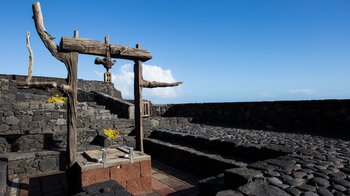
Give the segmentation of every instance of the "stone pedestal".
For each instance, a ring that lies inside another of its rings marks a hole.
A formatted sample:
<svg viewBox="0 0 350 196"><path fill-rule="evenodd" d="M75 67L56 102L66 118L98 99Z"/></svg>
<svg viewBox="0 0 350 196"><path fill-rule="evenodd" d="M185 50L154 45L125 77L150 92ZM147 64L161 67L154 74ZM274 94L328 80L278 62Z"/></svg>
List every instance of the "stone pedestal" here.
<svg viewBox="0 0 350 196"><path fill-rule="evenodd" d="M80 169L81 187L85 187L92 184L103 182L110 180L114 180L124 187L126 188L126 190L133 194L140 194L150 192L152 191L152 186L151 157L145 154L138 151L134 151L134 160L132 164L130 159L124 157L127 151L125 149L119 148L118 149L108 148L107 159L107 163L105 164L89 161L87 160L95 156L97 159L101 151L90 151L86 153L84 157L82 156L78 162ZM85 157L90 157L87 159L83 158ZM93 156L88 156L88 154Z"/></svg>

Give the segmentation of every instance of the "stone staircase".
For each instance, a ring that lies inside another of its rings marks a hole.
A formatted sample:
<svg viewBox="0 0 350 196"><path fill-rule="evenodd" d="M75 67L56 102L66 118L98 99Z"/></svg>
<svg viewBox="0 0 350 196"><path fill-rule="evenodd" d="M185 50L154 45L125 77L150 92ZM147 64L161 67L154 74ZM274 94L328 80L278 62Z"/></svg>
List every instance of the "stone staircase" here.
<svg viewBox="0 0 350 196"><path fill-rule="evenodd" d="M243 167L247 166L247 160L239 159L235 158L232 154L228 153L227 149L224 150L226 145L228 149L233 147L229 142L225 143L198 137L158 129L152 132L149 137L144 139L145 152L151 155L152 157L182 170L190 172L200 177L206 177L220 174L226 169L230 168Z"/></svg>
<svg viewBox="0 0 350 196"><path fill-rule="evenodd" d="M144 139L145 152L158 160L177 168L195 175L203 179L198 182L200 192L204 195L216 195L218 192L237 185L242 185L248 182L251 178L259 177L258 173L254 173L253 170L247 168L248 164L254 163L259 161L286 155L282 152L268 147L259 147L251 145L242 144L238 145L237 142L208 138L182 133L178 131L172 131L173 127L165 127L152 130L148 137ZM234 184L228 184L228 182L234 182Z"/></svg>

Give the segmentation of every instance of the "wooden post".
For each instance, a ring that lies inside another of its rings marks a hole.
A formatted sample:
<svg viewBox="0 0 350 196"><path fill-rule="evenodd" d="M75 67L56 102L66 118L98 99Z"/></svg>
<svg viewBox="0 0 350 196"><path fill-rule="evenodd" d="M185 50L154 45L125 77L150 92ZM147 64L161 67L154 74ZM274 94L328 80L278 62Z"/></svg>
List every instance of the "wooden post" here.
<svg viewBox="0 0 350 196"><path fill-rule="evenodd" d="M68 86L70 86L70 90L67 93L69 99L68 100L69 107L67 107L68 112L67 121L67 131L68 141L67 146L68 166L70 167L76 163L77 159L77 128L76 130L77 124L77 73L78 57L78 53L76 52L73 52L69 53L71 56L70 66L67 66L68 70ZM78 31L74 31L74 37L77 38L78 36Z"/></svg>
<svg viewBox="0 0 350 196"><path fill-rule="evenodd" d="M142 64L140 60L135 60L134 69L134 95L135 115L135 123L136 143L136 150L138 150L142 152L144 152L143 145L143 135L142 114L142 80L143 82L142 73ZM137 50L141 48L139 44L137 44L136 46Z"/></svg>

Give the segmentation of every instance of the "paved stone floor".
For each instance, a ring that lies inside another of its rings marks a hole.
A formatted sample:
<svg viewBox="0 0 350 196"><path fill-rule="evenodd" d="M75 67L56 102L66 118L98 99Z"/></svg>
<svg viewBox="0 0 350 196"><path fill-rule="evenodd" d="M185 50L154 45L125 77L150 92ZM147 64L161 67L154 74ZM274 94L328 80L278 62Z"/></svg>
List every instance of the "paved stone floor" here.
<svg viewBox="0 0 350 196"><path fill-rule="evenodd" d="M268 148L285 152L285 155L273 159L269 159L248 164L247 168L255 170L263 174L261 175L251 176L250 182L237 189L242 193L249 195L253 195L262 190L268 190L260 195L350 195L350 138L336 139L304 134L289 133L255 130L249 130L211 126L195 124L188 124L190 125L173 126L161 129L161 131L169 131L173 133L194 135L207 138L223 140L231 142L236 146L250 146L259 150L259 148ZM245 175L243 170L242 175ZM233 172L239 172L238 170Z"/></svg>
<svg viewBox="0 0 350 196"><path fill-rule="evenodd" d="M198 195L197 183L198 179L195 177L182 172L171 167L161 163L155 160L152 160L152 187L153 191L152 193L141 195L144 196L157 196L170 195L174 196L179 195ZM47 176L29 178L25 179L15 180L12 187L9 192L8 196L63 196L67 195L67 186L66 177L65 173L60 173Z"/></svg>

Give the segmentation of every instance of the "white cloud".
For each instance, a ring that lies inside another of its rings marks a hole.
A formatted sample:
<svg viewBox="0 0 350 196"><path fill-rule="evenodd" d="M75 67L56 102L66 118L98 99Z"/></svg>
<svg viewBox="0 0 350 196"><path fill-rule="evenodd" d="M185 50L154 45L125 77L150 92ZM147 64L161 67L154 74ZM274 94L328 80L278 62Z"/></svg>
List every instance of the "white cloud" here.
<svg viewBox="0 0 350 196"><path fill-rule="evenodd" d="M265 92L261 92L260 95L261 97L268 98L274 98L274 96L269 93Z"/></svg>
<svg viewBox="0 0 350 196"><path fill-rule="evenodd" d="M128 64L126 64L121 67L116 74L114 73L112 73L112 81L117 89L121 91L124 98L133 98L133 84L134 76L132 68L132 65Z"/></svg>
<svg viewBox="0 0 350 196"><path fill-rule="evenodd" d="M125 64L119 69L117 73L112 73L112 81L115 85L116 88L122 92L123 98L133 99L133 86L134 80L133 65L129 64ZM143 64L143 76L145 80L153 81L166 82L174 82L176 81L173 76L171 70L163 70L160 66L150 65ZM175 87L170 87L166 88L143 89L143 97L147 99L148 98L176 98L181 92L179 88Z"/></svg>
<svg viewBox="0 0 350 196"><path fill-rule="evenodd" d="M293 89L289 90L289 93L294 94L305 94L309 95L313 94L317 92L318 91L314 89L310 89L305 88L301 89Z"/></svg>

